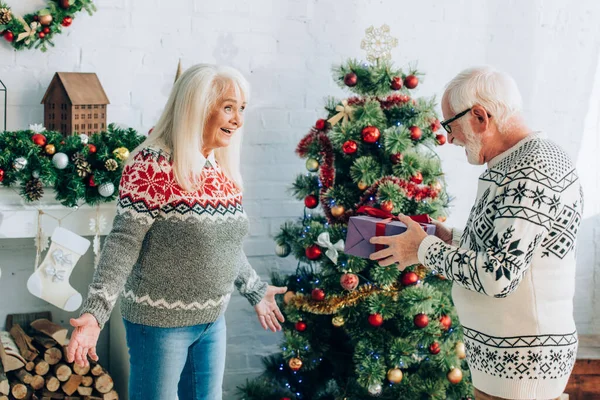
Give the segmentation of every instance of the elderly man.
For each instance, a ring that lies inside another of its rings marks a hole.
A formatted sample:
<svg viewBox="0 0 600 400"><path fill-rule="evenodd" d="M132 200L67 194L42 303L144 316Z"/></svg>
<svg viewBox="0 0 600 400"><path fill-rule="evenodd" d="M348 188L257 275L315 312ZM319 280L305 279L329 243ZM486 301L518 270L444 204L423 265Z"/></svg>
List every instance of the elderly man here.
<svg viewBox="0 0 600 400"><path fill-rule="evenodd" d="M573 300L575 284L575 243L582 212L583 200L580 184L573 165L563 150L526 126L520 113L522 100L514 80L508 75L487 67L464 70L449 83L442 98L443 126L448 133L449 142L464 147L469 163L478 165L487 164L487 168L479 178L476 200L464 231L449 229L438 223L436 236L429 236L409 218L401 218L408 226L407 232L393 237L375 237L370 242L389 246L370 256L382 265L398 264L400 269L420 263L453 281L453 298L463 328L468 362L478 399L556 399L563 393L575 361L578 340L573 315Z"/></svg>

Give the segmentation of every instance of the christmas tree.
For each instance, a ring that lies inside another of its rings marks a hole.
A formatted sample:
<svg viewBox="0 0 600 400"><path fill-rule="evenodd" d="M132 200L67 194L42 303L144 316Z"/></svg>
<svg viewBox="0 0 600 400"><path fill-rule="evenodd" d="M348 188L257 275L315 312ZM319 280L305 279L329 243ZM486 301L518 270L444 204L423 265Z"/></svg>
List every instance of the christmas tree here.
<svg viewBox="0 0 600 400"><path fill-rule="evenodd" d="M291 253L298 261L296 272L289 276L273 276L273 284L289 287L280 306L286 317L282 352L265 360L266 371L263 375L240 388L240 397L247 400L318 399L456 399L468 398L471 392L460 327L450 296L451 283L423 266L415 265L401 272L395 265L382 267L375 261L347 255L343 252L349 218L368 207L377 209L384 214L427 215L444 221L449 201L445 188L440 161L433 148L446 142L435 109L435 99L411 98L411 91L418 86L421 76L418 71L396 69L389 60L389 51L397 42L389 36L389 27L369 28L361 46L367 50L369 64L351 60L334 68L334 80L354 94L345 100L328 99L326 107L327 119L320 119L298 145L296 154L306 159L307 174L298 175L291 190L296 198L303 200L306 208L302 219L284 224L276 238L278 256L285 257ZM314 211L319 206L322 215Z"/></svg>

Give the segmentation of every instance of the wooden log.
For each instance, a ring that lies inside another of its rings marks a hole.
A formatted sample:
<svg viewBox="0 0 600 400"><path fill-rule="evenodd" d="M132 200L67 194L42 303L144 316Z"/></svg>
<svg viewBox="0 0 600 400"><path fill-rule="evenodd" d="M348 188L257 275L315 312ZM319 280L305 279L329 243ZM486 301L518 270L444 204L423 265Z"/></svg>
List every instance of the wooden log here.
<svg viewBox="0 0 600 400"><path fill-rule="evenodd" d="M84 395L83 400L103 400L102 398L94 396L85 396Z"/></svg>
<svg viewBox="0 0 600 400"><path fill-rule="evenodd" d="M59 399L61 400L65 398L65 396L63 393L57 392L52 392L46 390L42 391L42 397L46 397L49 399Z"/></svg>
<svg viewBox="0 0 600 400"><path fill-rule="evenodd" d="M33 361L28 361L25 365L25 369L30 372L34 370L35 366L35 362Z"/></svg>
<svg viewBox="0 0 600 400"><path fill-rule="evenodd" d="M105 394L109 392L113 389L114 385L114 383L110 375L106 374L102 374L94 379L94 388L99 392L103 394Z"/></svg>
<svg viewBox="0 0 600 400"><path fill-rule="evenodd" d="M60 381L54 376L47 376L45 382L45 386L48 392L56 392L60 387Z"/></svg>
<svg viewBox="0 0 600 400"><path fill-rule="evenodd" d="M52 348L47 349L44 354L44 360L50 365L55 365L59 363L62 359L63 355L60 349L56 347L52 347Z"/></svg>
<svg viewBox="0 0 600 400"><path fill-rule="evenodd" d="M28 361L32 361L38 356L39 352L32 343L32 338L26 334L23 330L20 325L16 324L11 328L10 333L14 340L22 356Z"/></svg>
<svg viewBox="0 0 600 400"><path fill-rule="evenodd" d="M27 362L21 355L16 344L13 339L9 332L5 331L1 331L0 334L1 345L0 346L0 359L3 364L5 372L7 372L18 369L24 367Z"/></svg>
<svg viewBox="0 0 600 400"><path fill-rule="evenodd" d="M77 396L65 396L64 400L81 400L81 398Z"/></svg>
<svg viewBox="0 0 600 400"><path fill-rule="evenodd" d="M10 385L7 377L5 373L3 363L1 358L0 361L0 395L8 395L10 391ZM1 341L0 343L0 347L3 348Z"/></svg>
<svg viewBox="0 0 600 400"><path fill-rule="evenodd" d="M31 383L30 384L33 390L40 390L44 388L45 384L45 380L43 376L39 375L34 375Z"/></svg>
<svg viewBox="0 0 600 400"><path fill-rule="evenodd" d="M9 397L4 395L0 395L0 400L9 400Z"/></svg>
<svg viewBox="0 0 600 400"><path fill-rule="evenodd" d="M58 342L50 337L44 335L38 334L40 335L34 335L33 338L34 342L40 346L37 346L46 349L60 345L58 343Z"/></svg>
<svg viewBox="0 0 600 400"><path fill-rule="evenodd" d="M81 385L86 387L90 387L93 385L94 381L92 376L83 376Z"/></svg>
<svg viewBox="0 0 600 400"><path fill-rule="evenodd" d="M25 384L30 384L33 378L33 375L32 375L24 369L20 369L14 372L15 377Z"/></svg>
<svg viewBox="0 0 600 400"><path fill-rule="evenodd" d="M19 400L23 400L30 399L33 392L32 391L27 385L20 383L15 383L17 384L13 384L11 390L11 394L15 399Z"/></svg>
<svg viewBox="0 0 600 400"><path fill-rule="evenodd" d="M119 400L119 398L118 394L115 390L111 390L111 391L103 395L103 400Z"/></svg>
<svg viewBox="0 0 600 400"><path fill-rule="evenodd" d="M72 374L67 382L62 385L62 388L63 392L70 396L71 395L77 391L77 389L80 385L82 380L82 376L76 374Z"/></svg>
<svg viewBox="0 0 600 400"><path fill-rule="evenodd" d="M52 322L47 319L39 319L32 322L31 327L45 334L53 339L61 345L65 345L67 342L67 336L68 330L60 325Z"/></svg>
<svg viewBox="0 0 600 400"><path fill-rule="evenodd" d="M91 374L94 376L99 376L103 374L104 372L104 371L100 364L95 364L91 369Z"/></svg>
<svg viewBox="0 0 600 400"><path fill-rule="evenodd" d="M67 365L63 363L60 363L56 365L55 364L54 369L55 375L59 381L64 382L68 381L72 374L72 372L71 368Z"/></svg>
<svg viewBox="0 0 600 400"><path fill-rule="evenodd" d="M76 363L74 363L72 367L74 373L79 375L84 376L88 374L90 370L90 366L89 364L85 366L80 366Z"/></svg>
<svg viewBox="0 0 600 400"><path fill-rule="evenodd" d="M91 396L93 393L93 389L92 387L80 386L77 389L78 394L82 396Z"/></svg>
<svg viewBox="0 0 600 400"><path fill-rule="evenodd" d="M44 376L48 373L50 368L50 364L46 361L45 360L37 359L35 363L34 372L38 375Z"/></svg>

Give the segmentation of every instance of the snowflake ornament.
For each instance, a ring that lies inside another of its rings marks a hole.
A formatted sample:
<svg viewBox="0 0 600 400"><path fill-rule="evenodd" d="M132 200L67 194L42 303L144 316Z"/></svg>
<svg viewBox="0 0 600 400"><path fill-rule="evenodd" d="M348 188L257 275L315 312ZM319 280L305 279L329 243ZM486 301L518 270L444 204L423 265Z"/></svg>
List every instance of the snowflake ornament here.
<svg viewBox="0 0 600 400"><path fill-rule="evenodd" d="M100 215L98 219L94 218L90 218L89 225L90 231L95 232L99 232L103 231L106 227L107 223L106 219L104 215Z"/></svg>
<svg viewBox="0 0 600 400"><path fill-rule="evenodd" d="M366 29L366 35L361 44L361 49L366 50L367 54L367 60L370 62L375 62L378 60L386 60L391 58L391 50L398 45L398 40L389 35L390 30L389 26L384 24L379 28L375 28L372 26Z"/></svg>
<svg viewBox="0 0 600 400"><path fill-rule="evenodd" d="M41 133L47 130L46 129L43 125L44 124L30 124L29 126L29 130L33 131L35 133Z"/></svg>

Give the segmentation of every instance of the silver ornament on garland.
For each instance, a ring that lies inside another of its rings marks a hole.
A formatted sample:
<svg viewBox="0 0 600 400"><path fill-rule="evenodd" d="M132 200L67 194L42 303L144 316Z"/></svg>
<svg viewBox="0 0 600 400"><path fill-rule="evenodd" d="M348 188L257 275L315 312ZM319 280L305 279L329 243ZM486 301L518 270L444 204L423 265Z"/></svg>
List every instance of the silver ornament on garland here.
<svg viewBox="0 0 600 400"><path fill-rule="evenodd" d="M368 387L368 390L371 395L377 396L381 394L382 390L382 385L378 383L377 384L373 384Z"/></svg>
<svg viewBox="0 0 600 400"><path fill-rule="evenodd" d="M105 197L109 197L114 194L115 190L113 183L109 182L102 184L98 186L98 191L101 196Z"/></svg>
<svg viewBox="0 0 600 400"><path fill-rule="evenodd" d="M89 139L88 135L84 134L80 134L79 136L81 140L81 143L85 145L88 144Z"/></svg>
<svg viewBox="0 0 600 400"><path fill-rule="evenodd" d="M57 153L53 156L52 161L53 164L56 168L61 170L66 168L69 162L68 156L64 153L58 152L60 153Z"/></svg>
<svg viewBox="0 0 600 400"><path fill-rule="evenodd" d="M13 163L13 166L15 170L20 171L24 169L27 165L28 161L23 157L19 157L15 159Z"/></svg>
<svg viewBox="0 0 600 400"><path fill-rule="evenodd" d="M276 255L283 258L288 256L290 254L291 250L291 248L289 244L285 243L281 245L279 244L277 244L275 250Z"/></svg>

